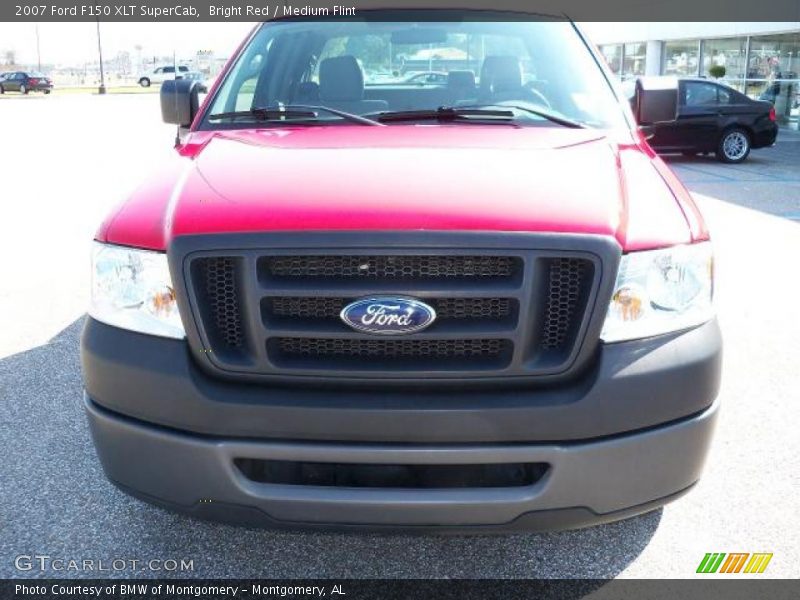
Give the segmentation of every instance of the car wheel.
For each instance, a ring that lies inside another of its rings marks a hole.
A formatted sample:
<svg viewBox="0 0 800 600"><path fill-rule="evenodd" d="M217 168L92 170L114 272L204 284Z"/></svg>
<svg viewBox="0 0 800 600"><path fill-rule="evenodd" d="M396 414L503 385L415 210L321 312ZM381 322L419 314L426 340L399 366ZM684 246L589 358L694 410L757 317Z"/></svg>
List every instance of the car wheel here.
<svg viewBox="0 0 800 600"><path fill-rule="evenodd" d="M20 93L26 95L28 94L28 90L24 84L21 84L19 89Z"/></svg>
<svg viewBox="0 0 800 600"><path fill-rule="evenodd" d="M139 84L143 87L148 87L151 85L151 81L147 78L144 77L139 80Z"/></svg>
<svg viewBox="0 0 800 600"><path fill-rule="evenodd" d="M738 128L733 128L724 132L720 140L716 154L719 160L726 163L739 163L745 160L749 154L751 147L751 142L748 133L742 129Z"/></svg>
<svg viewBox="0 0 800 600"><path fill-rule="evenodd" d="M44 90L44 94L46 94L46 95L51 93L51 90Z"/></svg>
<svg viewBox="0 0 800 600"><path fill-rule="evenodd" d="M5 92L5 91L2 85L0 85L0 94L4 94Z"/></svg>

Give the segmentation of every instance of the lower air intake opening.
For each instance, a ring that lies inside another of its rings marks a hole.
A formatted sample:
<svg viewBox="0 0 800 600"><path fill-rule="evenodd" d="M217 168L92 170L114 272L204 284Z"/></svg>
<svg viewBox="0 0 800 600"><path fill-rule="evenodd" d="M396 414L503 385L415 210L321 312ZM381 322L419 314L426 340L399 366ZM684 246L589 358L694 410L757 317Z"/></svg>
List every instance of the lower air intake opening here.
<svg viewBox="0 0 800 600"><path fill-rule="evenodd" d="M543 478L549 467L547 463L461 464L454 465L330 463L268 460L244 458L236 458L234 464L247 479L260 483L351 488L449 489L456 488L501 488L531 486Z"/></svg>

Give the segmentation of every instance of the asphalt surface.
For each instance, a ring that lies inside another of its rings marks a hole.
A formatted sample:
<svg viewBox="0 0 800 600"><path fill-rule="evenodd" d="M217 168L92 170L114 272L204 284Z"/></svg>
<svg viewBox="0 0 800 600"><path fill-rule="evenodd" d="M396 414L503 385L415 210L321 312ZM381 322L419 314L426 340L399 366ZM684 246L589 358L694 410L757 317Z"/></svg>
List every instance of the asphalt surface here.
<svg viewBox="0 0 800 600"><path fill-rule="evenodd" d="M157 96L4 98L0 103L0 207L0 550L0 577L182 576L215 577L692 577L705 552L774 552L765 577L800 576L800 484L798 423L800 419L800 327L797 310L800 245L800 136L782 135L777 147L754 152L748 164L726 167L709 158L669 160L705 210L718 251L718 308L726 343L721 418L704 478L689 495L663 509L623 522L570 532L501 536L434 536L283 533L213 524L172 514L128 497L107 482L94 453L82 411L78 339L87 299L89 240L102 217L171 149L172 129L159 123ZM93 561L171 559L192 561L193 571L55 571L49 568L16 569L15 560L20 554Z"/></svg>

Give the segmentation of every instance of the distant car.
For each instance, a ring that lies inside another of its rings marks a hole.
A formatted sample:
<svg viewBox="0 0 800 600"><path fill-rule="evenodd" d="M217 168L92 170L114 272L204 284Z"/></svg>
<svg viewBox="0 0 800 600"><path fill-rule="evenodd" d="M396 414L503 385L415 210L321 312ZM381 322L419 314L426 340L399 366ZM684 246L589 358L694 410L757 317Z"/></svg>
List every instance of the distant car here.
<svg viewBox="0 0 800 600"><path fill-rule="evenodd" d="M188 71L183 76L184 79L197 82L198 86L198 91L201 93L207 93L209 87L206 81L205 76L203 73L196 71Z"/></svg>
<svg viewBox="0 0 800 600"><path fill-rule="evenodd" d="M177 68L177 76L175 66L162 66L140 75L137 80L142 87L148 87L152 84L157 83L159 84L168 79L181 79L186 73L190 72L189 66L179 65Z"/></svg>
<svg viewBox="0 0 800 600"><path fill-rule="evenodd" d="M447 73L429 71L431 72L414 73L405 79L405 83L418 84L418 85L429 84L438 84L443 85L447 83L448 76Z"/></svg>
<svg viewBox="0 0 800 600"><path fill-rule="evenodd" d="M720 161L728 163L739 163L747 158L751 150L770 146L775 143L778 131L775 109L770 102L754 100L726 85L699 78L660 78L640 78L633 87L626 85L622 89L634 90L633 96L628 93L635 111L637 104L636 93L659 94L662 113L656 120L642 115L637 116L640 124L649 126L653 134L649 141L651 147L659 153L681 153L688 156L714 152Z"/></svg>
<svg viewBox="0 0 800 600"><path fill-rule="evenodd" d="M0 95L6 92L15 91L23 94L27 94L32 91L37 91L49 94L53 88L52 80L41 73L33 71L30 72L22 71L4 73L0 78Z"/></svg>

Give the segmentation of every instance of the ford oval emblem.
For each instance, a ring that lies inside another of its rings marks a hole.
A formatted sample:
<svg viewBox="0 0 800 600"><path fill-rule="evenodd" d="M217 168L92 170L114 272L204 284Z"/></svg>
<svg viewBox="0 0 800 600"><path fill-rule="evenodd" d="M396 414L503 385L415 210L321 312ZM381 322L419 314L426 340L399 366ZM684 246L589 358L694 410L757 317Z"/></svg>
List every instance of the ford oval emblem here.
<svg viewBox="0 0 800 600"><path fill-rule="evenodd" d="M344 307L340 314L341 320L355 330L381 335L395 335L408 334L420 331L431 325L436 318L435 310L430 306L416 299L399 297L380 296L360 299L353 302Z"/></svg>

